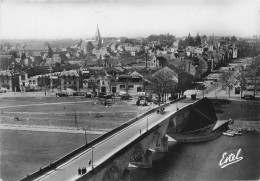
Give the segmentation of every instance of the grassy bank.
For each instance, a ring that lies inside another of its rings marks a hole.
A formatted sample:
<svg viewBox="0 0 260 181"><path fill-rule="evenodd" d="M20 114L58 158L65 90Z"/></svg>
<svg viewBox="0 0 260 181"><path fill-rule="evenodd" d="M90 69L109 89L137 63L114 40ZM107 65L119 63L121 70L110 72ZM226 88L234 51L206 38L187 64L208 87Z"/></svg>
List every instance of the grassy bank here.
<svg viewBox="0 0 260 181"><path fill-rule="evenodd" d="M85 128L88 130L104 130L112 129L122 124L132 118L152 108L152 106L141 107L136 106L134 101L130 100L126 101L115 101L114 105L108 107L103 105L97 98L88 99L80 97L69 97L65 98L47 97L6 97L0 99L0 123L7 125L32 126L49 126L66 128L74 128L76 122L80 129ZM14 117L18 117L20 121L14 121Z"/></svg>
<svg viewBox="0 0 260 181"><path fill-rule="evenodd" d="M260 102L258 101L245 101L227 100L215 99L211 99L215 109L218 119L223 120L229 119L230 118L236 121L240 120L241 121L260 121Z"/></svg>

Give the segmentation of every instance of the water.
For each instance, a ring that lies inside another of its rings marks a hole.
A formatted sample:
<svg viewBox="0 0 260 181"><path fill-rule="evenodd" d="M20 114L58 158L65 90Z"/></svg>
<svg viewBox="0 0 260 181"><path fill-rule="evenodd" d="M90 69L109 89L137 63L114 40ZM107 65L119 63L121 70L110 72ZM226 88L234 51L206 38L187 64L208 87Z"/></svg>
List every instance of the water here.
<svg viewBox="0 0 260 181"><path fill-rule="evenodd" d="M5 181L10 181L19 179L24 177L28 174L32 173L36 171L41 167L48 165L52 162L65 155L75 149L81 146L85 143L85 134L65 133L44 132L30 131L6 130L0 130L0 169L0 177ZM88 135L88 140L92 140L99 135Z"/></svg>
<svg viewBox="0 0 260 181"><path fill-rule="evenodd" d="M148 169L138 169L131 171L130 176L131 180L133 181L137 180L148 181L156 180L161 181L184 180L245 180L260 179L260 140L259 142L260 134L258 133L244 133L243 136L227 137L223 136L213 141L201 143L177 143L169 145L169 151L166 153L155 153L153 156L153 167ZM220 168L219 163L222 157L222 153L230 150L239 149L240 147L244 158L239 162L235 163L224 168Z"/></svg>
<svg viewBox="0 0 260 181"><path fill-rule="evenodd" d="M153 154L153 167L148 169L135 169L130 172L130 177L132 181L139 180L149 181L156 180L161 181L184 180L235 180L239 179L246 180L259 179L260 160L259 156L260 150L260 133L249 133L245 132L242 136L228 137L223 136L213 141L201 143L170 143L168 153L157 153ZM0 130L1 146L1 178L4 180L16 180L25 176L29 173L31 173L57 159L78 147L84 144L84 134L58 133L53 133L24 131ZM218 165L223 152L241 148L243 155L243 160L221 169ZM88 135L89 141L99 135Z"/></svg>

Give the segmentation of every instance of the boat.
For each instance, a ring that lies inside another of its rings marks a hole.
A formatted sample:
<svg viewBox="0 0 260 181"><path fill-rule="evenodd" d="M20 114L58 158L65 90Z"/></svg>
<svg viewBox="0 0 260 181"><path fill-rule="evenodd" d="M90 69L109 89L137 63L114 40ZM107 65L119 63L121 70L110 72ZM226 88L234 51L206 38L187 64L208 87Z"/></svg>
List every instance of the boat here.
<svg viewBox="0 0 260 181"><path fill-rule="evenodd" d="M234 137L233 136L235 135L233 133L223 132L223 135L228 136Z"/></svg>
<svg viewBox="0 0 260 181"><path fill-rule="evenodd" d="M236 132L233 134L238 135L242 135L242 133L240 132Z"/></svg>
<svg viewBox="0 0 260 181"><path fill-rule="evenodd" d="M252 132L256 130L253 128L247 128L247 132Z"/></svg>

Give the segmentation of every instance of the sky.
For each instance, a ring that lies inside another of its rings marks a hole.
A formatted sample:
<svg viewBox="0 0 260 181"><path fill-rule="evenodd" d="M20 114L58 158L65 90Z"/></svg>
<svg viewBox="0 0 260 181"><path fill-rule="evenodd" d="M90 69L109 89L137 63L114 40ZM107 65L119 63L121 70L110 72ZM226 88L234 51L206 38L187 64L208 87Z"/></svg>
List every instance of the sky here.
<svg viewBox="0 0 260 181"><path fill-rule="evenodd" d="M190 32L193 37L197 34L211 36L209 35L248 37L253 37L253 35L260 35L260 0L0 0L1 4L0 15L0 38L5 39L54 39L71 38L76 39L80 38L85 39L94 37L98 23L100 31L102 37L147 37L152 34L164 34L168 33L177 37L187 36Z"/></svg>

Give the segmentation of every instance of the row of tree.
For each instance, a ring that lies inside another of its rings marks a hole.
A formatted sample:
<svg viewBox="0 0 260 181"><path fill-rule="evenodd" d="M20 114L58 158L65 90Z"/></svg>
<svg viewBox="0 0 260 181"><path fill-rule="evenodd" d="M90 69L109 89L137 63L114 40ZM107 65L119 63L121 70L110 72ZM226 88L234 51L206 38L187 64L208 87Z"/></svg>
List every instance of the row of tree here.
<svg viewBox="0 0 260 181"><path fill-rule="evenodd" d="M201 38L198 33L197 35L194 39L190 34L190 32L188 36L188 37L183 40L180 41L179 44L181 47L186 48L188 46L200 46L202 42L201 43Z"/></svg>
<svg viewBox="0 0 260 181"><path fill-rule="evenodd" d="M239 82L241 87L240 89L241 97L247 85L249 80L250 80L250 82L253 86L254 87L253 92L254 97L256 94L257 89L258 85L258 78L260 75L260 55L257 56L247 61L246 68L245 69L242 65L240 68L238 74L237 74L233 76L233 73L231 72L227 72L223 74L221 80L223 89L227 89L228 87L229 97L230 95L230 91L232 86L238 84Z"/></svg>

